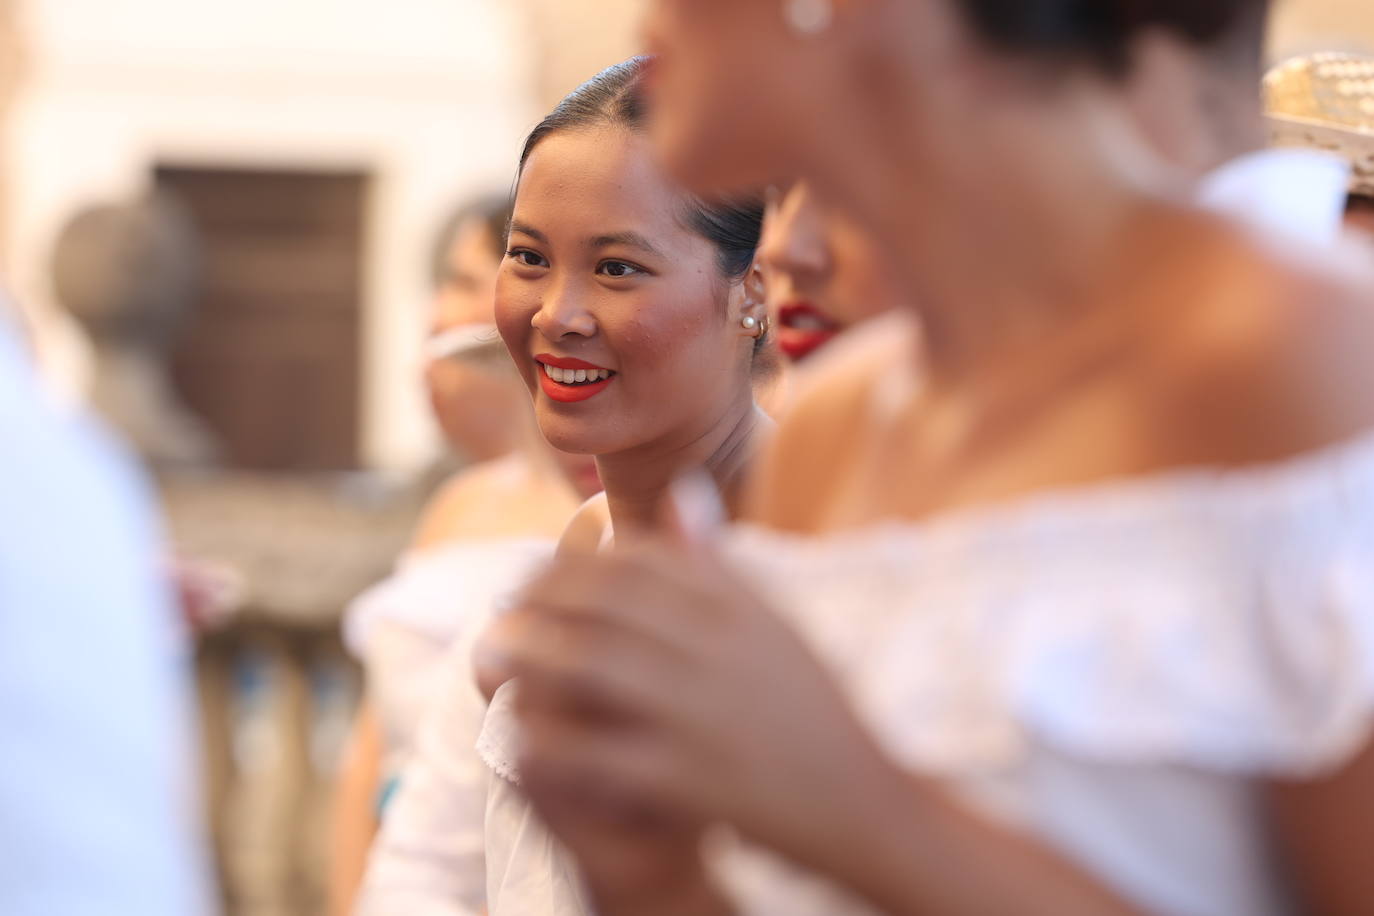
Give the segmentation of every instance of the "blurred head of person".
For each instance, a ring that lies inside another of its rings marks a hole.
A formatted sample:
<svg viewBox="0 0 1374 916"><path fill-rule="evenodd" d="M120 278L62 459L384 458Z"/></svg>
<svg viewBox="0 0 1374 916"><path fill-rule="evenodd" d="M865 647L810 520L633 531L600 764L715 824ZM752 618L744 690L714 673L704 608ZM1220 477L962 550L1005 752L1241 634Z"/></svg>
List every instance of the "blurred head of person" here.
<svg viewBox="0 0 1374 916"><path fill-rule="evenodd" d="M497 285L497 323L533 399L540 429L555 448L584 454L666 458L691 447L732 421L742 421L752 410L755 361L767 323L761 283L753 267L763 214L761 199L712 203L685 193L658 168L643 132L642 86L649 64L640 58L605 70L568 96L529 136L522 154L507 254Z"/></svg>
<svg viewBox="0 0 1374 916"><path fill-rule="evenodd" d="M493 196L470 202L449 219L437 237L432 264L433 295L426 353L425 379L434 415L450 448L473 461L487 461L512 452L520 439L525 412L523 391L498 343L493 310L496 277L504 254L505 233L510 211L509 198Z"/></svg>
<svg viewBox="0 0 1374 916"><path fill-rule="evenodd" d="M820 199L850 208L880 240L899 235L904 243L897 261L912 299L928 303L943 277L987 275L987 264L1038 263L1037 250L1056 241L1052 219L1111 221L1104 208L1178 183L1178 157L1167 153L1180 111L1198 108L1198 61L1231 58L1242 73L1257 73L1268 0L836 0L652 0L647 31L655 55L653 138L668 172L697 192L775 184L803 175ZM895 189L922 206L892 206ZM1078 186L1077 209L1066 207L1066 192Z"/></svg>
<svg viewBox="0 0 1374 916"><path fill-rule="evenodd" d="M847 328L895 306L899 298L889 264L869 235L842 211L820 202L804 180L770 193L758 259L765 279L774 338L780 351L792 362L803 361Z"/></svg>

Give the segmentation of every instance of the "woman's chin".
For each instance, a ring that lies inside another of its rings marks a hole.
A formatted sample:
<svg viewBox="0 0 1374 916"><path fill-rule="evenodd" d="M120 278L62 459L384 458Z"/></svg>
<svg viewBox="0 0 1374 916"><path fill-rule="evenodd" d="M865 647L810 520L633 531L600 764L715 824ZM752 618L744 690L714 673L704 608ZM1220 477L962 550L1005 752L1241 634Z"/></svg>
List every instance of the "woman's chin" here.
<svg viewBox="0 0 1374 916"><path fill-rule="evenodd" d="M541 422L540 430L548 444L557 450L568 454L596 456L610 451L603 437L595 435L585 429L570 429L555 420L554 422Z"/></svg>

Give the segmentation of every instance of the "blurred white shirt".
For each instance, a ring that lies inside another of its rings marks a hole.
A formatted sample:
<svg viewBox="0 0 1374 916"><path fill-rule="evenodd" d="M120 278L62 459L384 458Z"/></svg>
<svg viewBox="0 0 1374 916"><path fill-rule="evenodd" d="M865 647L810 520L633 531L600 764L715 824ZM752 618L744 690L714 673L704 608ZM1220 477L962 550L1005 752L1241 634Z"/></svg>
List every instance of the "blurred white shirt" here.
<svg viewBox="0 0 1374 916"><path fill-rule="evenodd" d="M160 543L145 487L124 455L92 424L54 406L22 353L6 302L0 301L0 746L0 912L8 916L191 916L209 911L196 793L191 790L193 761L188 657L159 560Z"/></svg>
<svg viewBox="0 0 1374 916"><path fill-rule="evenodd" d="M1228 162L1205 177L1197 188L1197 202L1204 208L1235 219L1267 236L1325 248L1335 245L1342 236L1352 169L1347 162L1334 154L1298 149L1267 149L1244 155Z"/></svg>

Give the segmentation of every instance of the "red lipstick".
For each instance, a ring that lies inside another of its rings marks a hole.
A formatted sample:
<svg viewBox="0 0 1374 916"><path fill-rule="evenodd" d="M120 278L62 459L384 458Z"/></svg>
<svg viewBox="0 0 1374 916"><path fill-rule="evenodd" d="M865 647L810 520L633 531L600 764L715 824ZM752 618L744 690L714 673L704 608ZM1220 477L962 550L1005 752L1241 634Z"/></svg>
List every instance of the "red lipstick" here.
<svg viewBox="0 0 1374 916"><path fill-rule="evenodd" d="M779 308L777 339L779 347L790 360L795 361L802 360L837 336L843 328L821 309L808 302L789 302Z"/></svg>
<svg viewBox="0 0 1374 916"><path fill-rule="evenodd" d="M554 356L550 354L539 354L535 356L541 389L551 400L561 403L574 403L584 401L596 396L606 389L617 376L613 371L579 359ZM575 381L572 376L580 370L584 376L610 373L607 377L594 380Z"/></svg>

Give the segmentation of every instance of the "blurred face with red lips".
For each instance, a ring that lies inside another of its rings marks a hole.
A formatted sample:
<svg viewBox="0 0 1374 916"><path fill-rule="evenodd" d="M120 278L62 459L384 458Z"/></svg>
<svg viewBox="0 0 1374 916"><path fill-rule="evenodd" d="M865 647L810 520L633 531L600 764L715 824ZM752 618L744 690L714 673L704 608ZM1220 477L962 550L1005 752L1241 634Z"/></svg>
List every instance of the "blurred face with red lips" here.
<svg viewBox="0 0 1374 916"><path fill-rule="evenodd" d="M764 273L775 338L780 350L793 362L803 361L849 327L899 305L896 282L880 249L850 218L818 201L805 182L795 182L788 189L771 194L758 257Z"/></svg>
<svg viewBox="0 0 1374 916"><path fill-rule="evenodd" d="M714 245L687 225L685 197L655 165L646 138L624 128L607 126L557 131L535 146L519 179L507 255L498 277L496 305L498 327L533 397L540 429L552 445L564 451L595 455L667 453L690 446L732 413L752 406L751 372L753 337L740 329L745 285L722 276Z"/></svg>

